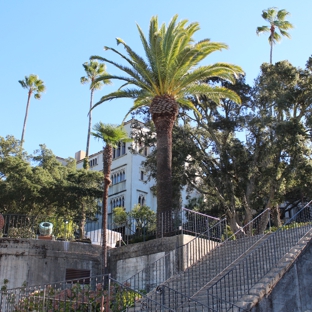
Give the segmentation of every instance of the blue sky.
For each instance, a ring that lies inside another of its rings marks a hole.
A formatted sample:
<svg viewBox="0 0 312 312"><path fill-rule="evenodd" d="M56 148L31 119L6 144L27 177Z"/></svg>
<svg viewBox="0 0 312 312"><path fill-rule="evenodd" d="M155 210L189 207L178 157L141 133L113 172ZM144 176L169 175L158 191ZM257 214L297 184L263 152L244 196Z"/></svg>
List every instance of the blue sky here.
<svg viewBox="0 0 312 312"><path fill-rule="evenodd" d="M261 16L262 10L274 6L280 9L285 9L292 14L287 18L295 27L291 32L292 39L283 38L281 43L276 45L273 52L273 62L288 59L294 66L303 67L312 53L312 42L310 33L312 29L312 0L293 1L287 0L274 1L228 0L219 1L199 0L192 1L180 0L160 0L156 1L140 0L83 0L44 0L1 0L0 5L0 40L1 44L0 65L0 136L13 135L20 140L24 120L27 97L27 91L17 82L30 74L37 74L44 82L47 89L40 100L31 99L24 146L27 152L32 153L41 144L45 144L57 155L63 157L73 156L77 150L85 150L87 133L89 97L90 93L87 85L80 85L80 77L84 75L82 64L87 61L91 55L102 55L119 63L123 62L111 52L102 50L104 45L116 48L123 52L123 48L116 45L115 37L120 37L137 52L142 54L136 23L147 33L151 16L157 15L160 23L168 23L175 14L179 14L179 19L186 19L192 22L198 21L201 29L195 35L195 40L209 38L213 41L226 43L230 48L221 52L215 52L201 64L207 64L222 61L240 65L246 73L246 79L251 85L259 73L260 65L264 62L269 62L269 52L268 35L256 36L256 26L267 25ZM119 124L131 106L132 101L120 99L102 104L93 111L93 123L100 122ZM115 81L112 86L106 86L95 94L95 101L105 94L114 91L119 85ZM90 154L101 150L102 144L91 137ZM108 64L107 71L113 74L120 74L117 69Z"/></svg>

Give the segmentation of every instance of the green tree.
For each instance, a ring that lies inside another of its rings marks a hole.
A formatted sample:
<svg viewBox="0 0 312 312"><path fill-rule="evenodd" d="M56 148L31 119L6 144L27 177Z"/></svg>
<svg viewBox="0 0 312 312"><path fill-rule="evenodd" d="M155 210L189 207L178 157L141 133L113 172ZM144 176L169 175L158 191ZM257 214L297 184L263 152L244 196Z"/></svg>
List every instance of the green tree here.
<svg viewBox="0 0 312 312"><path fill-rule="evenodd" d="M156 219L156 215L154 211L150 209L150 207L149 207L145 205L136 204L132 209L128 215L136 221L136 230L138 234L139 235L143 235L141 234L148 232L146 231L151 231L155 230Z"/></svg>
<svg viewBox="0 0 312 312"><path fill-rule="evenodd" d="M127 224L128 216L127 212L126 212L124 207L115 207L113 210L113 222L115 226L119 227L126 226Z"/></svg>
<svg viewBox="0 0 312 312"><path fill-rule="evenodd" d="M306 185L310 184L307 179L307 175L311 170L311 153L310 140L311 118L311 90L312 76L308 64L305 70L295 68L287 61L282 61L272 65L265 63L261 66L261 73L256 81L254 92L254 99L253 108L256 108L257 114L250 125L250 130L253 135L249 138L259 142L258 150L263 149L263 155L262 160L258 165L260 175L258 182L258 192L263 202L263 207L269 207L273 210L274 221L276 225L280 225L279 207L285 200L286 193L292 193L296 189L306 190ZM297 193L297 198L301 198L301 195Z"/></svg>
<svg viewBox="0 0 312 312"><path fill-rule="evenodd" d="M278 11L276 7L272 7L262 11L262 18L270 24L270 27L266 26L261 26L257 28L256 32L258 35L265 32L265 33L269 32L270 34L268 39L270 46L270 64L272 64L273 45L281 40L281 35L290 38L290 34L286 31L294 26L289 22L285 20L286 16L290 14L284 9L279 10ZM275 30L279 30L280 34Z"/></svg>
<svg viewBox="0 0 312 312"><path fill-rule="evenodd" d="M23 127L21 139L21 145L23 145L24 139L24 135L25 133L29 107L30 103L30 99L33 93L35 99L40 99L41 97L41 93L45 91L45 86L43 81L39 79L37 75L32 74L27 77L26 75L24 80L20 80L18 81L21 85L24 88L28 90L28 96L27 101L26 110Z"/></svg>
<svg viewBox="0 0 312 312"><path fill-rule="evenodd" d="M102 77L100 76L105 76L107 75L106 68L105 64L101 63L99 63L96 61L91 61L89 62L90 63L86 62L81 66L83 66L86 73L86 76L84 76L80 78L80 82L83 84L90 83L90 110L88 116L89 116L88 129L86 148L86 160L84 163L84 168L87 169L89 152L92 121L92 113L91 109L93 105L93 95L95 90L99 90L101 89L103 85L111 84L111 81L108 79L104 79L100 81L95 82L95 79Z"/></svg>
<svg viewBox="0 0 312 312"><path fill-rule="evenodd" d="M91 171L84 169L69 172L66 180L67 182L66 187L68 195L67 198L68 203L70 203L71 211L76 207L76 212L74 216L75 220L77 220L79 224L79 235L80 239L84 239L84 230L87 217L93 217L98 211L98 201L103 195L103 182L102 173L95 171Z"/></svg>
<svg viewBox="0 0 312 312"><path fill-rule="evenodd" d="M131 142L132 140L128 136L122 126L116 126L109 124L104 124L101 122L95 124L93 128L94 132L90 133L96 138L103 141L104 146L103 149L103 166L104 184L104 188L102 204L102 221L103 243L103 272L105 272L107 265L107 239L106 235L107 223L107 206L108 192L109 186L111 182L110 178L111 168L113 156L113 148L117 147L119 142Z"/></svg>
<svg viewBox="0 0 312 312"><path fill-rule="evenodd" d="M77 170L73 164L72 160L68 160L68 166L64 166L58 161L53 153L43 145L36 151L34 155L27 155L22 149L18 140L10 136L4 138L0 137L0 212L5 213L27 214L34 217L38 220L47 221L47 217L52 220L59 218L69 220L78 220L80 224L84 221L83 216L90 217L94 216L97 211L97 200L102 197L103 191L103 178L100 172L92 171L88 171L84 169Z"/></svg>
<svg viewBox="0 0 312 312"><path fill-rule="evenodd" d="M99 56L94 56L90 59L97 59L111 64L127 74L126 76L109 75L98 79L116 79L125 82L118 90L102 97L93 107L94 108L106 101L119 98L129 98L134 99L134 106L129 110L131 112L141 107L148 107L156 129L157 139L157 201L158 237L161 230L161 214L171 215L172 205L172 171L171 167L172 155L172 129L180 107L186 107L197 111L189 97L191 95L197 96L204 94L218 103L221 98L230 98L237 102L241 102L237 94L225 88L218 86L212 86L200 82L210 77L217 77L234 82L237 75L243 73L240 67L225 63L219 63L203 66L198 66L200 62L213 52L227 48L225 44L211 41L207 39L194 43L193 35L199 30L199 24L195 22L187 25L187 20L177 21L179 16L175 15L167 27L164 23L159 27L157 16L151 18L148 38L145 37L141 28L137 26L139 34L147 59L146 61L136 53L121 39L117 37L117 44L122 44L128 55L124 55L113 48L105 47L105 49L114 52L125 60L129 66L124 66ZM172 229L172 222L168 222L164 230L169 233Z"/></svg>

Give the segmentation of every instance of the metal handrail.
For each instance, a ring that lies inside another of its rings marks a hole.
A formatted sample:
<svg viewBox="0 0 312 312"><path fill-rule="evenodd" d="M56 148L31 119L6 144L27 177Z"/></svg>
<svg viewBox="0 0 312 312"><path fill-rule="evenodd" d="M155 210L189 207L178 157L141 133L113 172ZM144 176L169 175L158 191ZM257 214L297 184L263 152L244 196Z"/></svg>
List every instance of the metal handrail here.
<svg viewBox="0 0 312 312"><path fill-rule="evenodd" d="M265 224L269 224L269 209L267 209L260 214L243 227L239 229L236 233L229 237L223 242L221 244L217 244L210 252L196 261L192 265L163 283L165 285L178 293L182 293L191 300L193 295L204 287L214 278L220 274L229 267L232 263L238 259L249 249L263 239L263 235L257 235L256 235L252 241L244 239L247 235L252 236L254 231L249 230L252 228L258 234L258 227L262 227L263 219L261 218L265 218ZM150 297L157 297L155 290L150 293ZM203 236L197 236L191 243L205 237ZM173 288L169 286L177 279L177 285ZM232 242L236 243L238 240L234 253L233 251ZM212 272L207 281L206 272ZM196 273L193 269L194 266L201 271ZM184 276L184 283L180 281L182 276ZM198 275L203 278L199 280ZM233 239L237 237L236 241ZM244 236L241 235L245 232ZM215 259L218 259L217 263Z"/></svg>
<svg viewBox="0 0 312 312"><path fill-rule="evenodd" d="M178 247L174 250L166 254L157 260L149 264L143 269L124 281L124 283L128 283L135 289L145 289L148 293L153 289L173 276L184 270L197 262L208 253L211 249L215 247L218 242L220 243L223 230L226 225L226 219L224 219L219 221L210 228L209 228L203 233L195 237L188 243ZM168 263L172 262L172 258L176 264L168 268ZM192 254L192 260L189 256L191 250L196 250L196 252ZM218 232L219 236L212 235L214 232ZM185 254L187 255L185 260Z"/></svg>
<svg viewBox="0 0 312 312"><path fill-rule="evenodd" d="M260 244L223 276L207 289L208 303L210 295L229 302L235 302L245 294L248 294L251 288L265 276L280 260L289 250L297 244L300 239L306 235L308 231L312 229L310 205L312 201L311 201L301 209L289 220L275 232L266 237ZM247 276L247 278L243 280L236 280L236 276ZM228 289L224 286L235 283L235 287ZM304 224L296 224L298 219ZM294 224L294 227L289 228L289 224ZM256 262L256 267L253 267Z"/></svg>

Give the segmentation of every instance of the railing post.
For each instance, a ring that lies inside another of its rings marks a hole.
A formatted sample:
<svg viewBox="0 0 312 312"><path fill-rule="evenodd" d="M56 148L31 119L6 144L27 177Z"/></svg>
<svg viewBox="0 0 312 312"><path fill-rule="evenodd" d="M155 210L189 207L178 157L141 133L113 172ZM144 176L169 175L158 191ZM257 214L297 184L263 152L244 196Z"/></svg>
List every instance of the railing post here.
<svg viewBox="0 0 312 312"><path fill-rule="evenodd" d="M164 233L164 218L163 213L161 214L162 218L162 231L161 229L162 234L161 236L163 239L163 233L164 235L163 231Z"/></svg>
<svg viewBox="0 0 312 312"><path fill-rule="evenodd" d="M108 297L106 301L106 304L105 311L109 311L111 296L110 289L111 291L110 287L111 289L110 285L111 287L111 274L109 274L108 277L108 292L107 290ZM105 280L105 275L104 278ZM103 297L104 299L104 296Z"/></svg>
<svg viewBox="0 0 312 312"><path fill-rule="evenodd" d="M269 223L269 232L271 232L271 211L269 208L269 214L268 218L269 220L268 219Z"/></svg>
<svg viewBox="0 0 312 312"><path fill-rule="evenodd" d="M183 236L183 208L181 208L181 233Z"/></svg>
<svg viewBox="0 0 312 312"><path fill-rule="evenodd" d="M210 233L209 224L209 220L207 217L206 221L207 219L207 225L208 235L207 239L208 238L209 241L210 239Z"/></svg>

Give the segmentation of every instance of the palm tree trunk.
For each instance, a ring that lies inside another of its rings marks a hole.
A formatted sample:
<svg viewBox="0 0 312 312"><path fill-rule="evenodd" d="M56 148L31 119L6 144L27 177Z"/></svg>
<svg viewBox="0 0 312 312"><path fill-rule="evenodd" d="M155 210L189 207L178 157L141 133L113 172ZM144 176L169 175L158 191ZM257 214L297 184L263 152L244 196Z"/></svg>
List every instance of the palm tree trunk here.
<svg viewBox="0 0 312 312"><path fill-rule="evenodd" d="M172 131L175 119L175 116L162 116L159 114L153 114L153 120L156 128L157 138L157 153L156 157L157 161L157 237L161 237L164 233L168 234L172 232L172 169L171 165L172 163Z"/></svg>
<svg viewBox="0 0 312 312"><path fill-rule="evenodd" d="M157 194L157 237L162 237L162 235L171 235L173 227L172 220L172 210L173 206L172 195L172 134L173 126L179 111L179 105L172 96L166 95L154 97L150 107L150 112L156 129L157 139L157 152L156 156L157 166L157 173L156 177L157 181L157 186L156 190Z"/></svg>
<svg viewBox="0 0 312 312"><path fill-rule="evenodd" d="M92 118L92 110L91 112L93 101L93 97L94 89L91 89L90 102L89 120L88 129L87 139L86 150L86 157L90 156L89 155L90 138L91 134Z"/></svg>
<svg viewBox="0 0 312 312"><path fill-rule="evenodd" d="M107 215L108 193L110 182L111 184L110 176L112 161L113 150L112 148L109 144L105 144L107 145L103 148L103 163L104 185L103 199L102 206L102 226L103 248L103 260L102 273L104 274L106 273L107 263Z"/></svg>
<svg viewBox="0 0 312 312"><path fill-rule="evenodd" d="M270 64L272 64L272 60L273 46L274 40L275 26L273 25L271 25L270 32L271 32L270 39Z"/></svg>
<svg viewBox="0 0 312 312"><path fill-rule="evenodd" d="M28 117L28 112L30 103L31 93L32 95L32 90L29 90L28 94L28 98L27 103L25 116L24 121L22 133L21 140L21 146L23 146L24 136L26 128L27 119Z"/></svg>

